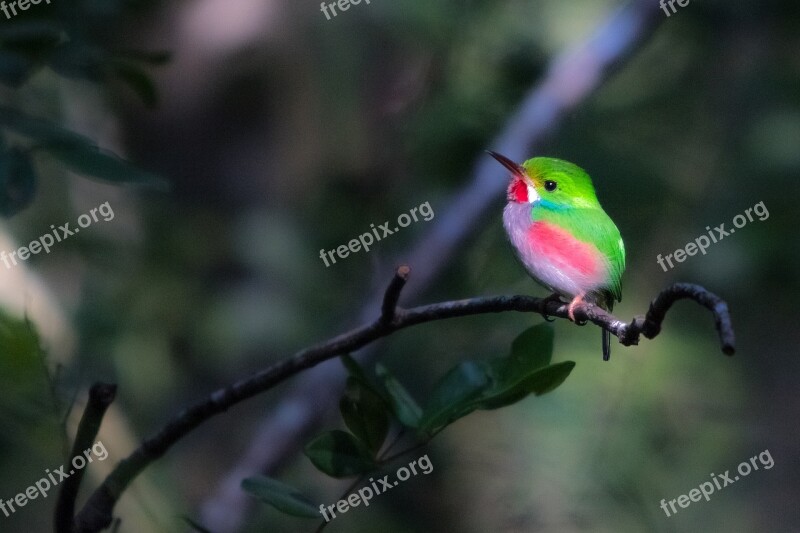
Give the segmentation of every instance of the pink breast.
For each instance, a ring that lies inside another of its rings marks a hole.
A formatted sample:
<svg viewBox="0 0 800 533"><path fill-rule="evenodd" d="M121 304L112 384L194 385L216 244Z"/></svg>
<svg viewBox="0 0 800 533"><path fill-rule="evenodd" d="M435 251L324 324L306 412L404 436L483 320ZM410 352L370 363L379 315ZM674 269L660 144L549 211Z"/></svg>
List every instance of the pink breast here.
<svg viewBox="0 0 800 533"><path fill-rule="evenodd" d="M536 255L547 260L553 267L558 269L568 276L574 278L580 278L584 283L588 282L601 283L605 273L605 265L599 252L595 246L575 239L569 232L553 224L541 221L536 221L529 228L529 235L531 247Z"/></svg>

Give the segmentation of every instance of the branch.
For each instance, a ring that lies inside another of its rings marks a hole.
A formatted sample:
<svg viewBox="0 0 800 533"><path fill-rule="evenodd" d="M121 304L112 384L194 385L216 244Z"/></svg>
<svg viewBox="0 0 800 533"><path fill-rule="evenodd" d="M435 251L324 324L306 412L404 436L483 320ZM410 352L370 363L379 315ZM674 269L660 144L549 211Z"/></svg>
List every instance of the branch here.
<svg viewBox="0 0 800 533"><path fill-rule="evenodd" d="M733 355L735 351L735 337L730 314L727 304L723 299L699 285L687 283L676 283L660 292L652 302L645 316L635 318L629 323L624 323L600 307L591 304L577 305L575 312L576 319L587 320L610 332L618 337L620 343L626 346L638 345L641 334L651 340L660 333L662 324L667 312L677 300L690 299L710 310L714 316L716 329L718 333L721 351L727 355ZM554 300L542 300L533 298L540 301L538 308L544 307L546 315L567 318L568 305ZM496 298L490 299L475 299L463 301L469 303L479 303L472 309L487 306L492 308L499 303ZM508 297L526 299L530 297L520 296ZM518 308L516 310L527 310Z"/></svg>
<svg viewBox="0 0 800 533"><path fill-rule="evenodd" d="M385 324L389 324L393 322L396 316L397 304L399 300L400 294L406 283L410 274L411 269L406 265L402 265L397 269L396 273L385 292L381 312L381 322Z"/></svg>
<svg viewBox="0 0 800 533"><path fill-rule="evenodd" d="M102 420L108 408L114 400L117 388L115 384L96 383L90 388L88 401L78 427L70 458L82 455L83 451L95 444L95 439L99 431ZM62 485L56 506L54 524L55 533L72 533L75 503L85 469L77 469L74 474L70 475Z"/></svg>
<svg viewBox="0 0 800 533"><path fill-rule="evenodd" d="M531 89L488 147L516 160L524 160L558 129L562 121L593 95L595 90L635 52L641 47L665 18L655 0L632 0L606 17L590 36L554 57L542 79ZM261 423L241 457L202 506L203 524L216 533L235 533L246 521L245 513L251 502L240 488L241 478L256 472L270 473L302 446L302 439L317 423L321 415L318 407L327 398L335 398L342 388L344 372L340 365L326 365L306 374ZM398 257L415 267L415 284L406 293L406 298L419 296L435 279L473 233L481 227L488 212L502 194L507 182L502 168L481 153L466 186L452 195L437 212L436 220L423 239ZM360 319L364 321L371 319L380 303L378 293L361 308ZM361 353L361 360L371 360L377 353Z"/></svg>
<svg viewBox="0 0 800 533"><path fill-rule="evenodd" d="M146 440L127 458L121 461L93 494L76 518L77 533L97 533L111 523L114 504L138 474L194 429L214 416L257 394L262 393L302 371L330 359L359 349L381 338L417 324L464 316L512 311L544 313L553 317L568 319L568 305L562 302L522 295L483 297L437 303L408 309L389 307L397 301L411 271L407 266L400 266L385 292L383 313L373 322L301 351L251 376L213 393L204 400L178 414L156 434ZM658 335L667 311L677 299L690 298L707 307L714 313L723 351L732 354L734 336L726 302L698 285L675 284L662 292L654 299L646 316L624 323L606 311L591 304L583 304L575 308L575 318L587 320L616 335L624 345L637 344L641 333L650 339Z"/></svg>

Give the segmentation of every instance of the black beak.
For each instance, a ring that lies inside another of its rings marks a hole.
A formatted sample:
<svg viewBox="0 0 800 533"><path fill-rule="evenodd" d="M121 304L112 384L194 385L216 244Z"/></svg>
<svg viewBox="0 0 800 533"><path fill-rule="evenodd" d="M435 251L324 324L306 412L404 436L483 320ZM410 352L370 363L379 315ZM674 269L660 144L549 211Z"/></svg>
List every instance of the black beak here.
<svg viewBox="0 0 800 533"><path fill-rule="evenodd" d="M502 165L510 171L515 175L520 176L524 176L525 172L524 168L519 165L508 158L500 154L493 151L488 151L486 152L495 159Z"/></svg>

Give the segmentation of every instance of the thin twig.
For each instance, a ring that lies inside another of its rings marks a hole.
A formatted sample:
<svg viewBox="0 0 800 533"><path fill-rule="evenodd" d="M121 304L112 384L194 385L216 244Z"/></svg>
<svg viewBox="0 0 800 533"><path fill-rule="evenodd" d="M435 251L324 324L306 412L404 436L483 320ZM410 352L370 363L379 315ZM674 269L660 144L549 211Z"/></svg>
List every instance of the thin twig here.
<svg viewBox="0 0 800 533"><path fill-rule="evenodd" d="M551 317L568 319L568 305L562 302L528 296L507 296L483 297L437 303L404 310L397 308L388 322L383 319L383 314L373 322L301 351L225 388L218 390L202 401L176 415L157 433L143 442L128 458L122 460L92 495L76 518L77 533L96 533L110 525L114 504L133 479L143 470L194 429L212 417L251 397L268 390L302 371L329 359L357 350L381 338L417 324L471 315L512 311L545 313ZM637 344L641 333L647 328L645 336L651 339L657 335L667 311L674 301L683 298L692 299L712 310L724 353L732 353L734 336L727 306L719 297L699 286L679 283L664 290L654 299L645 318L625 323L602 309L591 304L578 305L575 309L576 319L589 321L617 336L624 345ZM398 278L408 278L407 267L399 267L388 289L386 300L399 298Z"/></svg>
<svg viewBox="0 0 800 533"><path fill-rule="evenodd" d="M385 292L381 310L381 321L384 323L390 323L395 317L395 313L400 295L409 277L411 269L407 265L403 265L396 269L395 275L389 285Z"/></svg>
<svg viewBox="0 0 800 533"><path fill-rule="evenodd" d="M108 408L114 400L117 388L115 384L96 383L90 388L88 401L78 427L71 453L69 459L82 455L84 451L94 445L104 416ZM73 521L76 499L85 470L80 468L71 473L61 486L55 512L54 529L56 533L73 533Z"/></svg>

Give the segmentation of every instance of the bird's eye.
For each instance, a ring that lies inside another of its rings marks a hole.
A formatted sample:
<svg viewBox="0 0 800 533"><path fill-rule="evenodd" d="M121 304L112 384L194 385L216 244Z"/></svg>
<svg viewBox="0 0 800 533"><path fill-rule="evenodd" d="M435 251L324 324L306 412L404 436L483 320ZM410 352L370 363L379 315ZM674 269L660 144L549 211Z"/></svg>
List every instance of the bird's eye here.
<svg viewBox="0 0 800 533"><path fill-rule="evenodd" d="M549 181L545 181L544 185L546 190L551 192L555 190L557 188L557 184L555 181L547 180Z"/></svg>

